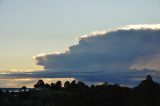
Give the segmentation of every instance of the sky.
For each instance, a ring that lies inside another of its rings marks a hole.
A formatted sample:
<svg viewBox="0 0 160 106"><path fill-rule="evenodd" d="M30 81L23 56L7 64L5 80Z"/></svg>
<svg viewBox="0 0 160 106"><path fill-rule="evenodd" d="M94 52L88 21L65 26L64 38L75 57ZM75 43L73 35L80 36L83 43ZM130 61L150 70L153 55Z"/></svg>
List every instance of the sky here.
<svg viewBox="0 0 160 106"><path fill-rule="evenodd" d="M87 34L94 31L101 30L106 30L116 28L116 27L131 24L154 24L159 23L160 15L160 0L123 0L119 1L115 0L82 0L78 1L72 0L0 0L0 43L1 41L0 50L1 50L0 57L0 69L3 70L13 69L22 70L36 70L42 68L35 66L35 60L31 58L37 54L44 53L57 52L61 52L77 42L76 38L82 35Z"/></svg>
<svg viewBox="0 0 160 106"><path fill-rule="evenodd" d="M0 0L0 61L0 73L6 73L10 71L16 72L31 71L44 70L42 71L50 70L59 71L59 70L63 71L68 70L66 71L83 70L78 67L83 66L76 63L77 67L71 67L65 64L66 60L60 57L59 54L65 54L67 50L75 52L76 49L83 50L83 38L78 38L83 35L87 35L88 40L92 41L88 35L92 32L96 32L96 34L90 34L93 35L107 35L102 31L109 31L114 34L119 34L117 28L122 27L129 25L139 25L139 27L144 27L144 25L152 24L153 25L160 23L160 0L95 0ZM131 67L142 69L147 67L141 63L140 61L141 65L137 64ZM135 32L137 36L142 33L143 34L150 31L147 30L138 32L139 30ZM154 29L150 29L154 32L149 34L160 34L157 32ZM49 61L48 63L44 61L44 57L46 58L51 55L47 61ZM90 46L87 47L84 43L86 51L90 50ZM60 64L52 60L59 59L61 64ZM123 64L123 68L128 69L129 66ZM85 70L88 72L89 70L85 66ZM155 70L159 70L159 67L154 68ZM142 42L136 41L142 44L147 44ZM79 49L79 44L81 48L82 43L82 49ZM52 67L55 63L56 68ZM91 45L98 41L90 43ZM154 51L158 51L156 47ZM151 60L149 55L147 58ZM123 41L122 39L116 42ZM99 48L100 52L103 49ZM107 61L108 64L112 61ZM117 32L113 33L115 29ZM78 43L78 47L73 47L77 45ZM67 56L64 58L71 58ZM101 66L98 64L97 68ZM143 68L140 68L140 66L144 66ZM148 68L148 64L147 66L148 69L152 69L152 68ZM139 57L139 54L135 55ZM116 60L115 58L110 60ZM104 68L98 68L103 70ZM156 28L159 26L157 24ZM127 32L130 33L130 30ZM108 41L108 38L105 39ZM149 28L152 26L148 26ZM101 33L97 31L101 31ZM155 40L151 41L151 43ZM87 59L90 60L90 58Z"/></svg>

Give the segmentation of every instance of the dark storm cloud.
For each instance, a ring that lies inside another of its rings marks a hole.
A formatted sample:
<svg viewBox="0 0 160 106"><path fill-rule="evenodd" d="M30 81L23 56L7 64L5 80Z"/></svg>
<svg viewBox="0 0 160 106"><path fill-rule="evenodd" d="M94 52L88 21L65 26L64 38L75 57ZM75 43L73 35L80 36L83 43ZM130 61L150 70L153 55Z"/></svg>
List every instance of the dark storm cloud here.
<svg viewBox="0 0 160 106"><path fill-rule="evenodd" d="M70 47L69 46L69 50L63 53L53 53L49 54L39 55L35 57L37 64L43 66L45 70L60 71L65 71L86 72L99 72L101 71L106 72L110 72L129 71L132 69L141 70L145 68L150 69L158 70L160 67L159 68L160 50L160 25L130 25L132 26L128 26L111 31L107 32L95 32L89 35L82 36L79 41L79 43Z"/></svg>

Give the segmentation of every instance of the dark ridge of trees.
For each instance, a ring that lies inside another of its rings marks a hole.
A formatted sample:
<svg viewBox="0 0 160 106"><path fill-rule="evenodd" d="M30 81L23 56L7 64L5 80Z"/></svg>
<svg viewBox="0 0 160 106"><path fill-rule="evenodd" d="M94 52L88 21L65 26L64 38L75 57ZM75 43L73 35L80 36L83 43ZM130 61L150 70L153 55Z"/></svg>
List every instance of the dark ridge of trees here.
<svg viewBox="0 0 160 106"><path fill-rule="evenodd" d="M48 83L45 84L43 80L39 80L34 86L36 88L29 90L31 91L26 91L27 87L25 86L22 87L23 90L20 92L4 92L0 89L0 106L160 106L160 84L157 83L153 81L152 76L148 75L145 80L141 81L139 85L133 88L124 87L117 84L111 84L107 82L104 83L100 85L93 85L89 86L85 84L85 83L81 81L76 82L78 81L73 80L72 82L66 81L62 87L62 81L57 81L56 83L46 84Z"/></svg>

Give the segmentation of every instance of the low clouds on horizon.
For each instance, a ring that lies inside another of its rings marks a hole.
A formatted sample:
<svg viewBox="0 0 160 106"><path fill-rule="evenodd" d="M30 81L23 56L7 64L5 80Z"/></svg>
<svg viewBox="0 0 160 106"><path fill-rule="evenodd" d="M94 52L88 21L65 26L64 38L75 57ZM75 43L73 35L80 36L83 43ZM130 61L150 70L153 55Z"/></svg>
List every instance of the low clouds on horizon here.
<svg viewBox="0 0 160 106"><path fill-rule="evenodd" d="M69 71L76 72L116 72L123 72L135 70L141 70L145 69L152 70L160 70L160 24L156 24L152 25L131 25L119 28L115 30L109 31L96 32L80 37L78 44L69 47L69 50L63 53L53 53L35 56L36 62L37 60L37 65L40 65L44 67L44 70L49 70L55 72L71 72Z"/></svg>

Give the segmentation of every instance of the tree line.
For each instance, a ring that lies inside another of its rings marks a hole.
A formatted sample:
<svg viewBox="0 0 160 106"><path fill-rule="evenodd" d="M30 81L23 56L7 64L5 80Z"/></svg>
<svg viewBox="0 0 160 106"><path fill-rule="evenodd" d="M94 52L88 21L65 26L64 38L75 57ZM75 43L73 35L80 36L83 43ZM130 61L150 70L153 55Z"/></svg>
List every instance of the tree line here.
<svg viewBox="0 0 160 106"><path fill-rule="evenodd" d="M62 81L58 81L55 83L48 84L43 81L44 80L40 80L33 86L36 88L29 91L25 91L26 87L25 86L21 87L23 88L22 92L16 92L18 93L12 92L0 92L0 106L14 106L12 105L19 106L160 106L160 84L154 81L150 75L148 75L145 80L141 81L138 86L132 88L121 86L117 84L111 84L106 82L102 84L98 85L93 85L89 86L83 82L82 81L78 81L78 82L74 80L70 82L66 81L62 87Z"/></svg>

